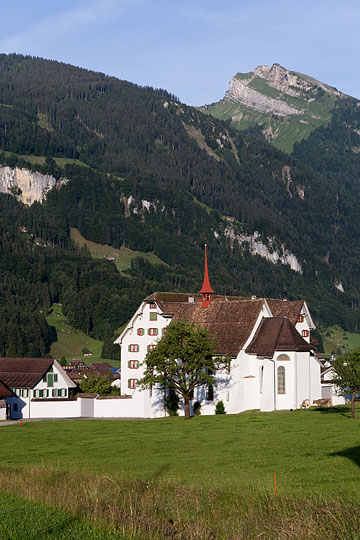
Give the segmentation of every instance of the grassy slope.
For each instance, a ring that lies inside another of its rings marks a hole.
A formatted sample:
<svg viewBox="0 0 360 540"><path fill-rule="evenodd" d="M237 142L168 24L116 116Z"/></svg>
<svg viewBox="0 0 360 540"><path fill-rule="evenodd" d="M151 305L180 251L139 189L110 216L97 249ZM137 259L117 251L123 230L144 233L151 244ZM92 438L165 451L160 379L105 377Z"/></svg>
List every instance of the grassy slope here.
<svg viewBox="0 0 360 540"><path fill-rule="evenodd" d="M53 304L51 312L47 317L48 324L56 327L58 337L58 341L52 344L50 354L59 361L63 356L68 360L75 358L83 358L85 363L90 363L96 361L104 361L101 357L101 353L103 342L91 338L81 331L76 329L69 325L67 319L62 313L62 309L60 304ZM88 348L93 354L93 356L83 357L81 350L84 348Z"/></svg>
<svg viewBox="0 0 360 540"><path fill-rule="evenodd" d="M292 151L294 143L308 137L312 130L329 121L331 116L331 111L335 102L335 96L327 94L320 99L309 102L305 100L282 94L278 91L267 84L265 80L259 77L255 77L250 83L249 86L266 96L275 99L280 99L293 106L304 111L304 114L298 115L292 115L286 118L279 117L275 118L270 114L261 113L244 105L223 100L210 105L205 109L200 109L204 112L222 120L233 118L233 126L241 130L260 124L267 128L270 124L273 133L277 136L273 139L274 146L289 153ZM235 77L239 78L239 74Z"/></svg>
<svg viewBox="0 0 360 540"><path fill-rule="evenodd" d="M324 349L325 353L329 354L333 353L337 354L339 348L342 354L346 354L350 352L355 349L360 349L360 333L353 333L347 332L338 326L332 326L327 329L323 334L324 345Z"/></svg>
<svg viewBox="0 0 360 540"><path fill-rule="evenodd" d="M116 249L108 245L102 245L85 239L76 228L70 228L71 237L74 242L81 246L86 245L93 257L98 258L102 258L107 256L111 256L115 257L115 264L120 271L125 270L131 267L131 261L137 257L142 257L149 261L152 264L166 264L152 252L148 253L137 251L133 251L123 246L119 249Z"/></svg>
<svg viewBox="0 0 360 540"><path fill-rule="evenodd" d="M53 158L57 165L63 167L67 164L72 164L82 166L89 167L87 164L79 160L70 158L63 158L55 157ZM27 155L23 155L17 154L19 158L20 158L32 164L36 164L43 165L45 162L45 156ZM13 155L13 153L7 151L3 151L3 153L9 156Z"/></svg>

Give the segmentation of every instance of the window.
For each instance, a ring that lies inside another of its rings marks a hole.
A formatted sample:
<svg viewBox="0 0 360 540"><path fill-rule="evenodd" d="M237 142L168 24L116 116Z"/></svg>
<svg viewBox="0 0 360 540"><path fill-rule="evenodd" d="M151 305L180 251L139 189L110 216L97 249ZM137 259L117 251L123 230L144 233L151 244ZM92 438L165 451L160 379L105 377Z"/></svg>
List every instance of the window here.
<svg viewBox="0 0 360 540"><path fill-rule="evenodd" d="M156 344L151 344L153 345L148 345L147 347L147 351L149 352L155 349L156 348Z"/></svg>
<svg viewBox="0 0 360 540"><path fill-rule="evenodd" d="M139 361L137 360L130 360L128 363L128 368L133 369L137 369L139 366Z"/></svg>
<svg viewBox="0 0 360 540"><path fill-rule="evenodd" d="M54 374L54 382L58 382L58 374Z"/></svg>
<svg viewBox="0 0 360 540"><path fill-rule="evenodd" d="M162 335L165 335L166 333L167 328L165 327L163 328L162 329Z"/></svg>
<svg viewBox="0 0 360 540"><path fill-rule="evenodd" d="M214 399L214 389L213 385L208 385L207 387L206 396L206 400L209 401L213 401Z"/></svg>
<svg viewBox="0 0 360 540"><path fill-rule="evenodd" d="M288 355L284 354L281 354L277 357L277 361L290 361L290 357Z"/></svg>
<svg viewBox="0 0 360 540"><path fill-rule="evenodd" d="M52 389L52 396L53 398L56 397L57 393L57 390L56 389Z"/></svg>
<svg viewBox="0 0 360 540"><path fill-rule="evenodd" d="M301 313L301 315L299 315L297 321L298 323L302 323L304 321L304 317Z"/></svg>
<svg viewBox="0 0 360 540"><path fill-rule="evenodd" d="M149 328L148 331L148 335L153 336L157 336L158 334L158 329L156 328Z"/></svg>
<svg viewBox="0 0 360 540"><path fill-rule="evenodd" d="M264 371L264 366L261 366L259 370L259 376L260 390L259 388L260 393L261 395L263 391L263 387Z"/></svg>
<svg viewBox="0 0 360 540"><path fill-rule="evenodd" d="M47 384L50 388L51 387L54 385L54 374L50 373L47 376Z"/></svg>
<svg viewBox="0 0 360 540"><path fill-rule="evenodd" d="M156 309L156 304L153 302L152 301L149 305L149 308L152 309Z"/></svg>
<svg viewBox="0 0 360 540"><path fill-rule="evenodd" d="M39 397L42 398L44 393L44 389L43 391L42 389L38 391Z"/></svg>
<svg viewBox="0 0 360 540"><path fill-rule="evenodd" d="M303 330L302 333L302 337L304 337L304 338L309 336L309 331L307 330Z"/></svg>
<svg viewBox="0 0 360 540"><path fill-rule="evenodd" d="M15 403L13 405L13 412L18 412L18 405L19 404Z"/></svg>
<svg viewBox="0 0 360 540"><path fill-rule="evenodd" d="M131 389L135 389L137 385L138 379L132 378L128 380L128 388Z"/></svg>
<svg viewBox="0 0 360 540"><path fill-rule="evenodd" d="M140 337L141 336L145 335L145 331L144 328L138 328L137 333Z"/></svg>
<svg viewBox="0 0 360 540"><path fill-rule="evenodd" d="M129 352L139 352L139 345L137 344L130 344L128 348Z"/></svg>
<svg viewBox="0 0 360 540"><path fill-rule="evenodd" d="M149 317L150 321L157 321L157 313L155 312L150 312Z"/></svg>
<svg viewBox="0 0 360 540"><path fill-rule="evenodd" d="M283 366L279 366L277 370L277 376L278 390L278 394L285 394L285 367Z"/></svg>

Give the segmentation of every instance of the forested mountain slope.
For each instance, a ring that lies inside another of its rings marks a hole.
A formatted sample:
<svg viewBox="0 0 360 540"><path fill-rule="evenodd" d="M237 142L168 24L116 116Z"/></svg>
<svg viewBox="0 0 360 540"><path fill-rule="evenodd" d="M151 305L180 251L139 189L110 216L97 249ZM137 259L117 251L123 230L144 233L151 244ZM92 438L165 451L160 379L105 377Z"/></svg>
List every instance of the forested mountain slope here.
<svg viewBox="0 0 360 540"><path fill-rule="evenodd" d="M55 301L63 303L64 312L74 325L95 336L104 336L125 322L142 296L153 290L196 290L201 286L203 242L208 242L212 284L217 293L306 298L316 319L326 324L338 323L347 328L357 329L359 318L357 308L360 276L355 268L360 256L357 242L359 224L348 210L353 204L351 183L332 180L318 165L305 159L298 148L292 157L277 150L261 138L244 136L227 125L181 103L165 91L144 88L100 74L51 61L15 55L0 55L0 165L34 170L68 180L67 184L50 191L43 202L27 207L14 198L22 199L20 193L0 194L2 228L1 239L5 248L0 271L11 284L0 294L6 325L11 319L4 306L20 306L17 311L37 314ZM98 243L155 253L166 265L155 266L143 260L133 262L131 270L119 275L113 262L92 260L87 252L77 250L70 238L69 227L77 227L84 237ZM19 275L19 286L12 282L7 260L12 258ZM347 264L328 256L340 250L347 255ZM21 301L31 283L33 287L32 301ZM20 248L11 253L12 243ZM10 353L5 342L3 353Z"/></svg>

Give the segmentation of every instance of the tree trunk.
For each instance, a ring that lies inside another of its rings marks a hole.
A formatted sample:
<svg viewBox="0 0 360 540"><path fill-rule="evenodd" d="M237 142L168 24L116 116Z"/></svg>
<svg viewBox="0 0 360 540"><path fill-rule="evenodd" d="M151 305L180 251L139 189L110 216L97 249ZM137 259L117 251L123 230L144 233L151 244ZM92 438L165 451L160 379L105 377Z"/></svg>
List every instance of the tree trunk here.
<svg viewBox="0 0 360 540"><path fill-rule="evenodd" d="M355 392L352 392L352 412L351 414L352 418L355 418Z"/></svg>
<svg viewBox="0 0 360 540"><path fill-rule="evenodd" d="M184 405L185 419L189 419L191 417L190 414L190 399L189 395L184 395Z"/></svg>

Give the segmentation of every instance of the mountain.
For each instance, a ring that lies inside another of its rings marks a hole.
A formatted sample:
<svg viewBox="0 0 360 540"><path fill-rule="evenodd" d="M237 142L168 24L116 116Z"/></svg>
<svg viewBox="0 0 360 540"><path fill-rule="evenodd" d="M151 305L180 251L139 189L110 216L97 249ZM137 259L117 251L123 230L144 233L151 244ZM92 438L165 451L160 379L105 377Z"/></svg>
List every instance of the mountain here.
<svg viewBox="0 0 360 540"><path fill-rule="evenodd" d="M0 342L1 354L39 354L47 350L54 336L44 321L46 312L53 303L61 303L69 323L93 337L104 339L108 347L114 330L125 323L140 299L156 290L197 291L202 281L203 244L207 242L212 286L218 294L307 299L316 321L328 325L336 323L349 330L359 329L360 252L356 194L359 186L357 149L360 145L357 100L331 94L334 104L328 122L314 129L306 142L296 142L292 156L273 147L254 131L242 134L232 126L181 102L167 91L145 88L101 74L57 62L17 55L0 55L0 240L2 247L0 262ZM160 264L135 256L128 267L118 271L113 261L92 258L88 250L75 245L70 234L75 228L88 242L155 255ZM27 319L40 316L45 334L31 341L31 332L22 340ZM324 154L320 156L305 147L311 136L312 146ZM342 176L341 159L346 154L346 176ZM351 110L353 128L345 128Z"/></svg>
<svg viewBox="0 0 360 540"><path fill-rule="evenodd" d="M308 137L315 128L325 125L330 121L333 108L337 99L347 97L336 89L313 78L287 69L277 64L270 66L259 66L253 71L249 73L237 73L230 81L230 86L223 99L218 102L199 108L205 113L217 118L228 122L237 129L242 130L259 126L266 139L278 148L287 152L292 152L294 143Z"/></svg>

